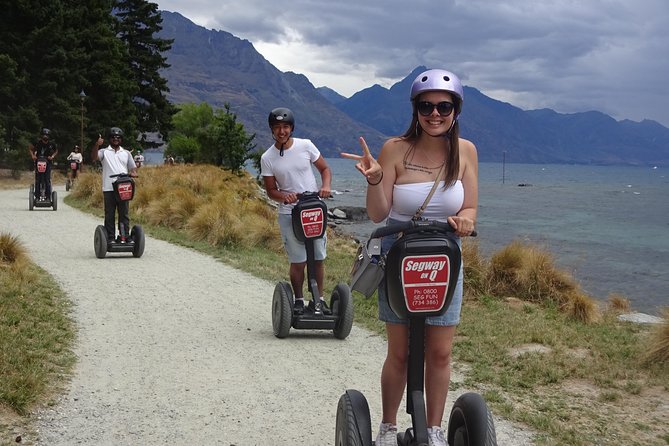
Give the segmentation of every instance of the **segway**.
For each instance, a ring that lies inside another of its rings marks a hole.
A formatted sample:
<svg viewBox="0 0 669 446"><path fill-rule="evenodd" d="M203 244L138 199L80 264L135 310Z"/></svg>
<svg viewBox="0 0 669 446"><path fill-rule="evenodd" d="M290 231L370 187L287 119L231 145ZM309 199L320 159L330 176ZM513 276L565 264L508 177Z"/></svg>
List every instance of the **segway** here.
<svg viewBox="0 0 669 446"><path fill-rule="evenodd" d="M129 234L123 224L119 223L119 233L115 239L109 240L106 229L104 225L98 225L95 230L94 237L94 246L96 257L101 259L105 257L108 252L131 252L134 257L138 258L143 255L145 244L145 238L143 230L140 225L134 225L131 229ZM117 179L114 183L114 192L118 200L125 201L130 201L134 198L135 184L133 178L127 174L117 174L109 176Z"/></svg>
<svg viewBox="0 0 669 446"><path fill-rule="evenodd" d="M66 179L66 183L65 185L66 191L68 191L74 186L75 180L75 175L77 175L80 167L80 163L79 162L74 160L70 160L69 165L69 172L67 172L71 175Z"/></svg>
<svg viewBox="0 0 669 446"><path fill-rule="evenodd" d="M293 291L290 283L283 281L277 284L274 291L272 303L272 321L274 335L278 338L284 338L288 336L291 327L298 329L310 329L331 330L336 338L345 339L351 332L353 320L353 305L349 287L344 283L337 284L331 295L330 304L331 314L327 314L323 310L320 298L321 294L316 281L314 245L314 240L324 237L327 227L327 208L316 192L305 192L298 195L298 201L292 211L293 230L296 237L305 244L307 257L307 271L308 287L313 299L302 313L295 312Z"/></svg>
<svg viewBox="0 0 669 446"><path fill-rule="evenodd" d="M388 302L391 308L400 318L409 320L409 346L407 382L407 413L411 415L412 426L404 432L398 432L398 446L428 446L427 421L424 396L424 360L425 322L427 317L442 315L450 305L457 282L461 263L461 251L457 243L446 234L454 230L448 223L422 220L405 222L380 228L374 231L371 238L403 233L387 253L385 264L385 280ZM457 399L450 414L447 436L449 446L496 446L496 435L492 416L483 397L476 393L465 393ZM349 389L339 398L336 420L335 444L339 446L369 446L373 445L371 421L368 403L363 394L356 390Z"/></svg>
<svg viewBox="0 0 669 446"><path fill-rule="evenodd" d="M39 177L40 179L38 184L39 192L39 196L35 199L35 188L34 184L30 184L29 197L29 210L32 211L36 207L51 207L55 212L57 209L57 195L56 191L52 191L50 196L47 196L46 191L46 183L47 159L44 157L38 157L36 164L37 173L43 174Z"/></svg>

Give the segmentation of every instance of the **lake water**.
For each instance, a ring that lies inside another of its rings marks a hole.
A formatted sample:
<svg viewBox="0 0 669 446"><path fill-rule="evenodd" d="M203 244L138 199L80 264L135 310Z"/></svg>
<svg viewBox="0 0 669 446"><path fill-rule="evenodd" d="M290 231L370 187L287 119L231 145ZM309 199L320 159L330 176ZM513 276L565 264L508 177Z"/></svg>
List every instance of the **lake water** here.
<svg viewBox="0 0 669 446"><path fill-rule="evenodd" d="M669 178L667 168L607 166L505 164L481 163L479 167L479 204L477 228L479 245L485 256L518 239L545 247L553 256L559 267L573 274L586 292L601 300L606 300L611 293L618 293L628 298L634 310L658 315L661 307L669 305ZM354 167L354 161L343 159L327 159L333 173L333 189L342 192L327 202L330 208L341 206L364 206L366 186L364 178ZM370 222L341 226L355 236L366 237L377 226Z"/></svg>
<svg viewBox="0 0 669 446"><path fill-rule="evenodd" d="M620 294L630 299L633 310L658 315L661 308L669 305L669 188L669 173L666 167L655 167L510 164L481 163L479 167L479 204L477 228L480 250L487 256L515 240L522 240L544 247L553 255L557 265L573 275L588 294L605 301L612 292ZM333 172L333 189L338 192L327 203L328 207L349 206L365 207L366 182L356 169L352 160L332 158L327 160ZM343 230L360 238L366 238L377 225L367 222L340 225ZM146 152L147 164L162 164L162 152Z"/></svg>

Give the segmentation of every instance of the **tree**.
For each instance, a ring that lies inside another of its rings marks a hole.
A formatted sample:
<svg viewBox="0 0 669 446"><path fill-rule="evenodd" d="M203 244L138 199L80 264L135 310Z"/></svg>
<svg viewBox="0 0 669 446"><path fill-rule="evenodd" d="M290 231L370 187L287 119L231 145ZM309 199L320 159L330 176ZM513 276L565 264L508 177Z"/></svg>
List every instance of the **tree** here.
<svg viewBox="0 0 669 446"><path fill-rule="evenodd" d="M58 144L69 148L80 140L81 108L79 93L83 88L87 93L85 125L88 131L86 140L90 141L110 125L118 125L130 133L136 126L135 113L131 101L135 88L128 68L129 64L124 45L115 34L110 0L88 0L83 4L70 0L29 0L10 1L2 0L0 20L0 102L0 127L5 127L5 141L17 159L26 159L25 152L28 142L36 138L41 126L51 128ZM63 158L70 152L66 148L59 156Z"/></svg>
<svg viewBox="0 0 669 446"><path fill-rule="evenodd" d="M162 30L162 18L158 10L157 4L144 0L117 0L115 8L117 35L125 44L129 59L129 64L133 79L137 88L133 98L133 104L136 108L137 126L141 136L143 146L153 144L146 140L146 132L159 132L165 139L172 128L171 119L176 110L166 98L166 94L169 90L166 79L160 75L159 70L168 68L167 59L162 54L170 49L173 40L163 39L154 36Z"/></svg>
<svg viewBox="0 0 669 446"><path fill-rule="evenodd" d="M241 123L237 122L237 116L230 112L230 105L225 103L225 108L214 111L208 103L181 105L173 120L174 128L169 146L170 153L183 156L186 162L202 162L224 167L236 172L241 170L247 160L252 158L250 153L255 147L254 140L255 134L249 136Z"/></svg>
<svg viewBox="0 0 669 446"><path fill-rule="evenodd" d="M236 114L230 112L230 104L224 104L225 111L218 109L215 115L215 126L217 130L216 146L217 150L216 157L216 165L221 165L235 172L240 171L244 166L245 162L251 158L250 152L255 148L253 141L255 138L255 134L249 136L245 130L243 124L237 122L237 118Z"/></svg>

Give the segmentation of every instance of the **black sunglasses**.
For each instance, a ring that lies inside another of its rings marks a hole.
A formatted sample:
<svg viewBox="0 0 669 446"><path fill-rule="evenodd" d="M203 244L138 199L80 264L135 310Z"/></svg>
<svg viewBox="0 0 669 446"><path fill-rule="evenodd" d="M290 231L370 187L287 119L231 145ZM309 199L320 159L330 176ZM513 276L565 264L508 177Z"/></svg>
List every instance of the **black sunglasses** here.
<svg viewBox="0 0 669 446"><path fill-rule="evenodd" d="M417 111L423 116L427 116L431 115L435 107L438 111L439 115L445 117L450 115L454 111L455 106L452 102L444 101L434 104L428 101L419 101L417 104Z"/></svg>
<svg viewBox="0 0 669 446"><path fill-rule="evenodd" d="M116 135L112 135L110 139L121 139L121 136Z"/></svg>

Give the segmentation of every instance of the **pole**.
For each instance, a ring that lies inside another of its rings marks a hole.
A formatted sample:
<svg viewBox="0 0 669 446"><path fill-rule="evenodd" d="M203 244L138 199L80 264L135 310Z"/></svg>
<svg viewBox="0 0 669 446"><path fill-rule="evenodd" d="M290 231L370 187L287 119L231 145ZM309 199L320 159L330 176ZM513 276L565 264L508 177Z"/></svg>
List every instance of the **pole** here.
<svg viewBox="0 0 669 446"><path fill-rule="evenodd" d="M505 184L505 167L506 151L503 151L503 172L502 183Z"/></svg>
<svg viewBox="0 0 669 446"><path fill-rule="evenodd" d="M81 117L80 138L80 150L83 155L84 151L83 135L84 127L84 100L86 96L86 95L83 89L82 89L80 93L80 103L81 107L80 109L81 113Z"/></svg>

